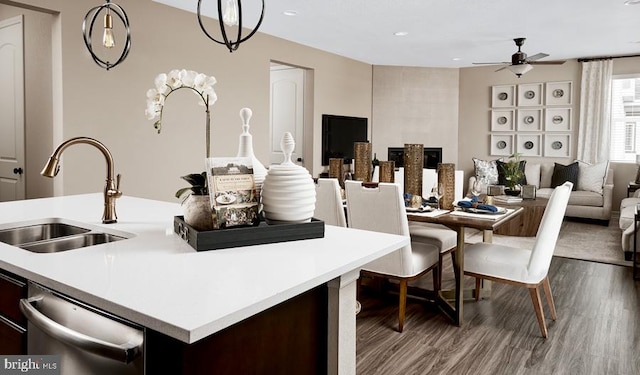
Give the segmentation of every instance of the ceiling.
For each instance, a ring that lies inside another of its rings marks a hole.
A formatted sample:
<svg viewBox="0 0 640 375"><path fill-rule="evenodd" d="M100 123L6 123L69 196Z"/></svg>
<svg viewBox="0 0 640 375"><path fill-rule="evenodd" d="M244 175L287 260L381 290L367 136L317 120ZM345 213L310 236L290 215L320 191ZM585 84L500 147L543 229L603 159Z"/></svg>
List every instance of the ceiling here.
<svg viewBox="0 0 640 375"><path fill-rule="evenodd" d="M374 65L418 66L423 67L469 67L475 62L497 62L510 61L510 57L517 49L512 38L527 37L522 50L531 56L542 51L550 56L539 61L563 60L572 58L640 54L640 4L625 5L624 0L265 0L266 6L264 20L259 31L267 34ZM261 2L257 0L243 0L243 26L253 28L257 20ZM153 1L196 13L197 1L170 0ZM213 0L202 0L203 14L217 18L217 9ZM297 16L285 16L283 11L296 11ZM406 32L407 36L395 36L394 32ZM216 35L213 22L209 33Z"/></svg>

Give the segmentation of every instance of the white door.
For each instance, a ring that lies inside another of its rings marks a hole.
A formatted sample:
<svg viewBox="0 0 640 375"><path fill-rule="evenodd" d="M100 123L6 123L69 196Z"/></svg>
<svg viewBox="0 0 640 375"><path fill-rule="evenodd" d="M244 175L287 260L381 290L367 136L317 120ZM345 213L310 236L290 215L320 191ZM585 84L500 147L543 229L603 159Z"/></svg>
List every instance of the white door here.
<svg viewBox="0 0 640 375"><path fill-rule="evenodd" d="M24 116L24 86L23 23L22 16L17 16L0 22L0 171L0 201L20 200L25 198L25 179L24 175L25 159Z"/></svg>
<svg viewBox="0 0 640 375"><path fill-rule="evenodd" d="M283 160L283 155L281 150L280 143L282 136L285 132L290 132L293 136L296 143L292 161L304 165L303 154L304 140L303 136L304 114L304 69L285 66L278 66L271 69L271 89L270 132L271 136L270 145L270 164L280 164Z"/></svg>

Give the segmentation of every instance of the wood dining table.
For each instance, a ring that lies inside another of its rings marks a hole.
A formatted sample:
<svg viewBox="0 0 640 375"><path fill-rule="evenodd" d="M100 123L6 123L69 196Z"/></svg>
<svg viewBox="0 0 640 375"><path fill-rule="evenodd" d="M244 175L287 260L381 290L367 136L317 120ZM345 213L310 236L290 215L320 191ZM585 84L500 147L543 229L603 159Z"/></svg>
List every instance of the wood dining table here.
<svg viewBox="0 0 640 375"><path fill-rule="evenodd" d="M456 214L452 211L435 216L424 213L419 213L407 212L408 221L432 223L443 225L457 232L457 248L455 252L455 259L453 263L455 278L455 288L453 300L453 305L446 299L441 290L436 297L438 304L447 315L453 320L456 325L461 326L464 320L463 309L464 289L464 259L465 237L465 229L470 228L483 231L483 242L492 242L493 232L500 227L511 221L524 211L523 207L516 207L510 206L506 213L497 217L490 217L486 214L464 215L464 216Z"/></svg>

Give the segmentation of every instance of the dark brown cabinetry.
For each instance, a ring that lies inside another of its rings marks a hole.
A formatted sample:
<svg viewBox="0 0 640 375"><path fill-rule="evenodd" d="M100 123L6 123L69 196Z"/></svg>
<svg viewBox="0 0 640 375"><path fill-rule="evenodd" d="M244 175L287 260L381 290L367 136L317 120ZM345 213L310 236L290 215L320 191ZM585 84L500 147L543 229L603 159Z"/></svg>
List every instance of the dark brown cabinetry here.
<svg viewBox="0 0 640 375"><path fill-rule="evenodd" d="M27 297L27 285L25 279L0 269L0 354L7 355L13 355L26 354L27 340L26 330L27 324L26 319L22 314L19 308L19 299Z"/></svg>

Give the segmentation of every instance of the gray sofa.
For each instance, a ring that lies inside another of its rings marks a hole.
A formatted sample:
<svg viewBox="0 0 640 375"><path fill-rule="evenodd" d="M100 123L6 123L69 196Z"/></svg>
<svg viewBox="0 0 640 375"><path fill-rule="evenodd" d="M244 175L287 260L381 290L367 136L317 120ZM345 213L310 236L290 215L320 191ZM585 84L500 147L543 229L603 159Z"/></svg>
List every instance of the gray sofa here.
<svg viewBox="0 0 640 375"><path fill-rule="evenodd" d="M600 221L604 224L608 224L611 217L614 182L613 184L614 171L608 167L603 180L602 190L602 194L592 191L580 190L579 183L576 191L572 191L566 211L565 216L592 219ZM535 185L537 189L536 194L538 197L549 198L553 190L551 186L552 177L554 169L554 163L541 163L539 164L527 162L525 166L525 174L528 184ZM469 186L471 186L476 177L471 176L469 182Z"/></svg>
<svg viewBox="0 0 640 375"><path fill-rule="evenodd" d="M631 260L633 249L634 225L633 227L636 206L640 203L640 190L637 190L632 197L626 198L621 201L620 208L619 226L622 231L621 243L623 252L624 251L626 260Z"/></svg>

